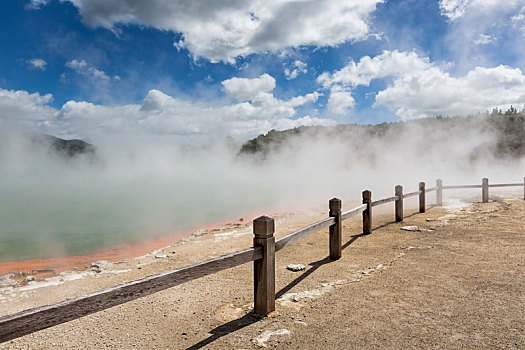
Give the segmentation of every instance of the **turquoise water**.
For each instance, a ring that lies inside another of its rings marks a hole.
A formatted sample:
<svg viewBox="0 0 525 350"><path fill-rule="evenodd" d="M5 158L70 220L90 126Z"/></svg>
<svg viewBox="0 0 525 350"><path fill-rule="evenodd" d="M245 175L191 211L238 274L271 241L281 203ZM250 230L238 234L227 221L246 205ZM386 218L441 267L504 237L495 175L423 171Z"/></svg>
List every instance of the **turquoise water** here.
<svg viewBox="0 0 525 350"><path fill-rule="evenodd" d="M30 193L23 193L3 190L0 205L0 262L69 255L82 255L116 244L135 242L141 239L163 234L162 230L156 231L154 227L148 228L146 224L137 219L148 215L147 209L136 204L136 199L129 196L117 198L113 196L91 196L87 193L77 193L73 192L58 194L35 190ZM189 224L171 222L171 227L162 228L166 230L174 230L187 228ZM173 208L174 212L182 214L183 208Z"/></svg>
<svg viewBox="0 0 525 350"><path fill-rule="evenodd" d="M148 181L134 179L130 181L97 181L92 183L81 181L68 181L64 178L59 181L37 181L32 183L20 181L0 186L0 262L17 261L29 259L88 254L98 250L120 244L140 242L148 239L185 231L193 227L232 218L245 213L250 212L271 202L271 195L260 195L255 198L245 195L249 190L240 183L232 180L227 183L201 182L179 179L168 184L165 178L157 178Z"/></svg>

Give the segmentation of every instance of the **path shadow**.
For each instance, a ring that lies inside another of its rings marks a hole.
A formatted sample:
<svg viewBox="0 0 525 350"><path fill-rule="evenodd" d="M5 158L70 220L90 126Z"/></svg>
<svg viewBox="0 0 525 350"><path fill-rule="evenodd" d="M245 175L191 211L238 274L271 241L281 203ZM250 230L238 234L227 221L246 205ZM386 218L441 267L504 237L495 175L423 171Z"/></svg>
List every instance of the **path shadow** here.
<svg viewBox="0 0 525 350"><path fill-rule="evenodd" d="M329 257L326 257L322 259L308 264L313 267L307 270L291 282L276 293L276 299L280 298L282 296L290 290L295 286L305 279L318 269L320 267L332 261Z"/></svg>
<svg viewBox="0 0 525 350"><path fill-rule="evenodd" d="M210 331L212 335L207 338L202 340L198 343L191 346L186 350L193 350L200 349L206 346L216 340L224 336L237 331L243 328L260 321L263 317L252 312L250 312L241 318L231 321L217 327Z"/></svg>
<svg viewBox="0 0 525 350"><path fill-rule="evenodd" d="M312 267L303 273L276 293L276 300L282 296L294 287L313 273L320 267L332 261L329 256L328 256L320 260L308 264ZM342 245L342 251L354 242L360 237L364 236L362 233L357 235L353 235L349 241Z"/></svg>
<svg viewBox="0 0 525 350"><path fill-rule="evenodd" d="M396 221L390 221L388 222L387 222L381 225L375 227L371 229L372 232L383 228L396 223Z"/></svg>

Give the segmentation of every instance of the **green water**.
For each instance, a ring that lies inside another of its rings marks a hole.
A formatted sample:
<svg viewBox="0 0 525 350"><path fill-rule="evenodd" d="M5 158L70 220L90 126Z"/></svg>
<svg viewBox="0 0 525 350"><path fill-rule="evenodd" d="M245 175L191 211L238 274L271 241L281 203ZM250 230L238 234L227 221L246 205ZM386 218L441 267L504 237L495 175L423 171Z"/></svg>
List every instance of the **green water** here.
<svg viewBox="0 0 525 350"><path fill-rule="evenodd" d="M157 181L147 185L134 183L93 185L85 184L61 184L54 182L29 185L21 183L13 186L0 186L0 262L15 261L62 256L83 255L102 249L121 244L138 242L157 237L185 231L193 227L234 217L252 210L270 200L260 196L256 199L245 195L239 184L233 183L229 186L197 183L189 181L167 185ZM232 194L233 190L240 191Z"/></svg>
<svg viewBox="0 0 525 350"><path fill-rule="evenodd" d="M95 198L84 193L78 196L63 194L56 196L52 193L7 193L3 191L3 197L0 203L0 262L69 255L81 255L114 245L133 242L165 234L172 230L181 231L190 227L192 222L177 220L184 216L186 209L175 205L171 209L175 214L171 220L164 220L161 225L154 225L143 219L152 215L146 206L137 205L136 198L118 198L102 195Z"/></svg>

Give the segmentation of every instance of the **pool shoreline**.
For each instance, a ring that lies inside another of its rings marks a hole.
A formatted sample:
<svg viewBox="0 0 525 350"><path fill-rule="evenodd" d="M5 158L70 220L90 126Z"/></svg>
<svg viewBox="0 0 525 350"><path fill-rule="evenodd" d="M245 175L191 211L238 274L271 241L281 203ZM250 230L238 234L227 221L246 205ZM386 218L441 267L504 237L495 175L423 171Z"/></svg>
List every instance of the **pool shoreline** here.
<svg viewBox="0 0 525 350"><path fill-rule="evenodd" d="M13 274L17 277L21 278L30 275L46 274L44 275L56 274L76 268L86 268L91 266L91 263L102 260L112 262L117 262L129 259L133 259L150 253L154 251L177 243L186 238L190 237L199 231L210 230L227 227L234 226L240 223L245 223L244 217L251 217L251 215L245 215L235 220L225 220L208 224L199 225L189 229L164 236L139 241L135 243L121 244L101 249L85 255L30 259L26 260L5 262L0 263L0 276Z"/></svg>

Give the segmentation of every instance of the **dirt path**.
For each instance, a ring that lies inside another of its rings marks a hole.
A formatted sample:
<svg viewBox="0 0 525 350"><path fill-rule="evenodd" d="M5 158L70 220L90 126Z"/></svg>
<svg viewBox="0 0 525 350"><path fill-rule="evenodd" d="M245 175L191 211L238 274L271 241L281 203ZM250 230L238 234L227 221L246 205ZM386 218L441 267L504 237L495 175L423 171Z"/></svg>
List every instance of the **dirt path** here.
<svg viewBox="0 0 525 350"><path fill-rule="evenodd" d="M486 348L525 349L525 202L516 197L457 209L452 214L444 208L433 208L420 215L408 210L404 223L391 223L393 215L391 208L375 213L373 234L360 237L361 222L359 217L345 221L343 235L345 244L342 259L331 263L327 258L328 241L326 232L320 232L277 253L276 273L279 316L260 320L248 312L252 306L252 265L247 264L213 275L92 315L3 344L0 348L54 348L177 349L181 348L246 349L265 347L287 349L348 348ZM86 271L84 278L59 285L27 290L12 289L11 293L0 294L1 315L81 294L172 267L179 266L249 246L252 237L249 224L206 233L152 255L109 266L101 272ZM321 210L317 213L288 214L278 217L276 224L280 235L327 215ZM306 271L294 272L286 270L286 264L306 264ZM402 226L418 226L422 231L403 231Z"/></svg>

